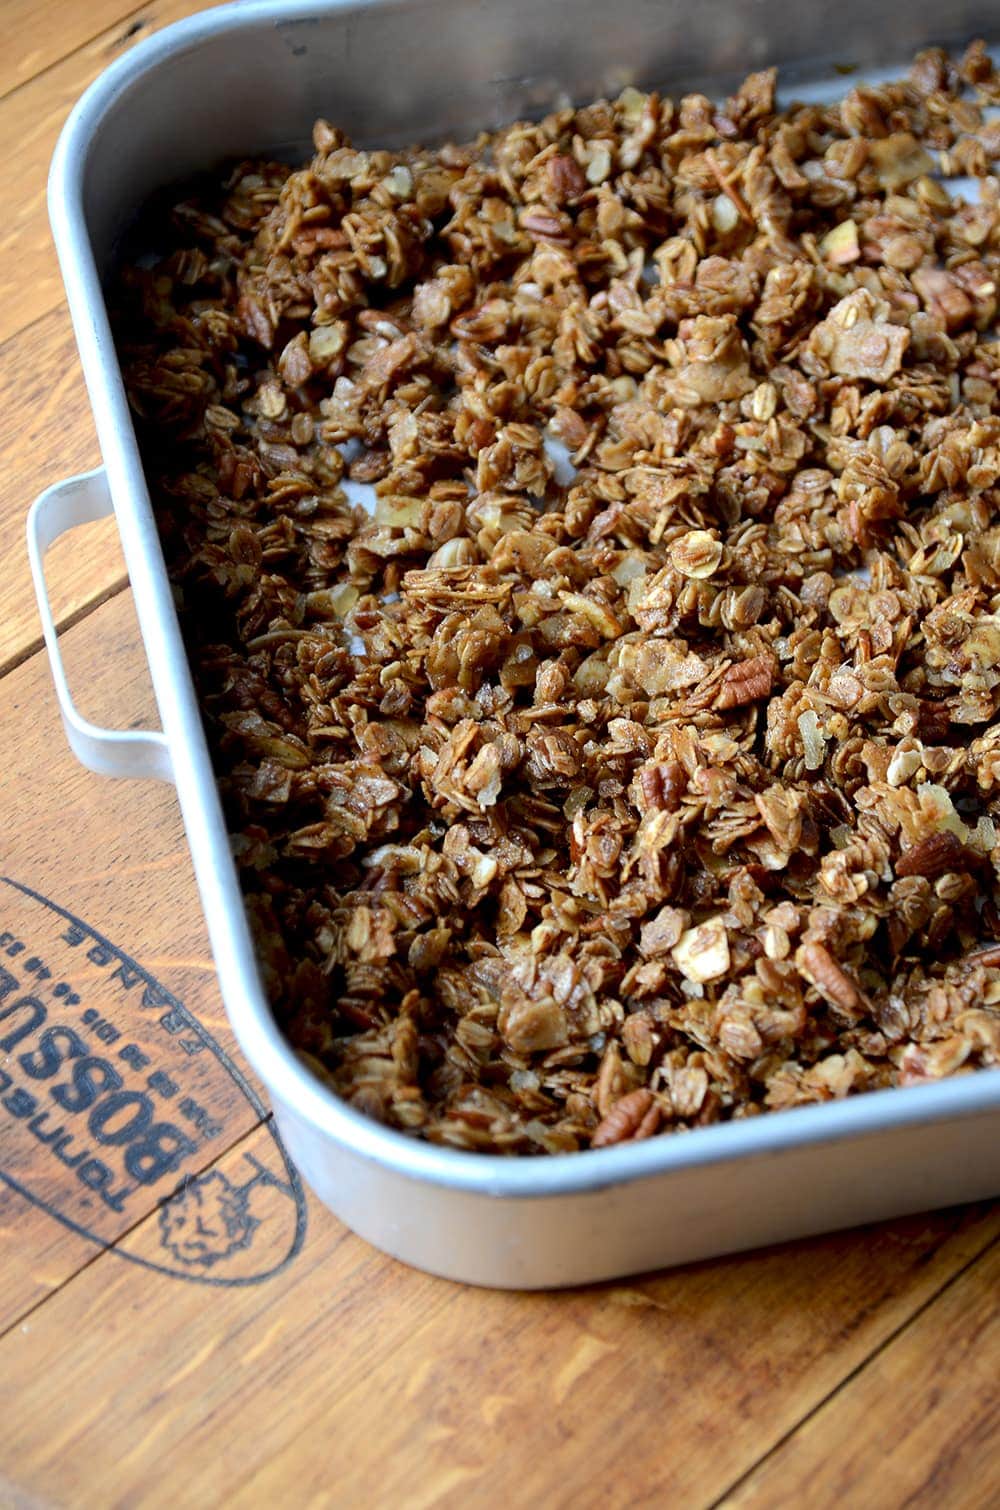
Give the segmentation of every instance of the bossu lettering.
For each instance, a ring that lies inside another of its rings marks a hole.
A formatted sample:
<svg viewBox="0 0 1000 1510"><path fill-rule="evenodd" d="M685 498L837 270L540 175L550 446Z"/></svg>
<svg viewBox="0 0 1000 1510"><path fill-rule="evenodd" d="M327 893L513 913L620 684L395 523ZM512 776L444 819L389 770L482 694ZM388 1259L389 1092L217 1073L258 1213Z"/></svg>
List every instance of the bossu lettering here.
<svg viewBox="0 0 1000 1510"><path fill-rule="evenodd" d="M0 1054L10 1056L0 1074L0 1106L106 1205L118 1213L137 1188L150 1186L177 1170L186 1156L196 1153L196 1144L175 1123L156 1119L157 1105L146 1091L128 1087L123 1073L124 1065L96 1054L77 1030L65 1023L49 1023L49 1009L37 996L21 993L20 982L0 965Z"/></svg>

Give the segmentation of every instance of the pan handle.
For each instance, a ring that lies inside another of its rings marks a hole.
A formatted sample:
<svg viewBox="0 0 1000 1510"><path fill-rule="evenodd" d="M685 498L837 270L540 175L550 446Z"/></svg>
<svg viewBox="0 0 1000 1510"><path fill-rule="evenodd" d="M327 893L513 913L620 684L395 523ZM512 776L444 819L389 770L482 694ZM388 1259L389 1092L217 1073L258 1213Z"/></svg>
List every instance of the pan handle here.
<svg viewBox="0 0 1000 1510"><path fill-rule="evenodd" d="M57 632L49 602L44 570L44 554L58 537L71 528L103 518L114 511L103 467L59 482L38 497L27 514L28 553L53 682L68 742L78 759L91 770L103 775L173 779L167 737L159 730L109 730L95 725L80 715L71 696L60 651Z"/></svg>

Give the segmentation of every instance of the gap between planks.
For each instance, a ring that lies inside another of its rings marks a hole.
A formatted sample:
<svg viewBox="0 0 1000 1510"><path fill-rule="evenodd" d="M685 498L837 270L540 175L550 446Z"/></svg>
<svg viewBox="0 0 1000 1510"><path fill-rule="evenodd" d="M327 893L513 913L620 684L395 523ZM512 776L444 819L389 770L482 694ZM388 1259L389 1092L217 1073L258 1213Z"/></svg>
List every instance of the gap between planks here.
<svg viewBox="0 0 1000 1510"><path fill-rule="evenodd" d="M18 176L0 190L0 337L6 341L64 302L63 288L48 227L45 186L49 165L60 132L73 106L94 80L135 46L175 22L213 8L221 0L157 0L133 9L132 0L117 0L129 7L130 25L122 32L122 18L110 29L103 30L19 84L0 99L0 127L8 140L19 143ZM32 268L32 278L25 282L24 267ZM0 78L4 73L0 54Z"/></svg>
<svg viewBox="0 0 1000 1510"><path fill-rule="evenodd" d="M115 1250L130 1236L150 1220L156 1217L158 1211L176 1196L177 1190L171 1190L166 1196L140 1215L109 1242L96 1245L93 1254L69 1273L44 1296L29 1306L0 1330L0 1342L48 1304L79 1277L107 1256L115 1255ZM273 1112L269 1111L215 1153L213 1158L198 1170L199 1177L214 1168L248 1140L255 1137L263 1127L273 1124ZM10 1187L14 1195L20 1194L15 1187ZM0 1506L4 1503L0 1497Z"/></svg>
<svg viewBox="0 0 1000 1510"><path fill-rule="evenodd" d="M789 1429L738 1476L722 1493L705 1506L703 1510L726 1510L740 1490L749 1485L762 1469L798 1435L808 1423L852 1386L891 1347L923 1317L949 1291L968 1277L974 1269L985 1261L993 1249L1000 1247L1000 1237L993 1236L953 1274L943 1281L936 1290L917 1305L911 1314L877 1344L867 1356L852 1369L822 1398L815 1401Z"/></svg>
<svg viewBox="0 0 1000 1510"><path fill-rule="evenodd" d="M629 1485L612 1480L610 1489L598 1469L580 1503L587 1505L605 1504L615 1510L644 1506L657 1510L662 1506L684 1507L688 1510L708 1510L708 1506L724 1503L729 1487L719 1499L720 1485L731 1475L731 1485L741 1483L745 1475L741 1465L730 1463L724 1475L718 1475L707 1497L689 1482L683 1487L674 1482L669 1489L658 1472L659 1466L655 1446L650 1457L642 1455L644 1477L633 1478ZM227 1503L252 1509L286 1484L291 1466L303 1460L302 1454L310 1451L315 1441L320 1415L309 1416L308 1410L281 1443L279 1450L264 1465L247 1462L240 1477L229 1479L226 1488ZM382 1445L385 1451L396 1454L414 1451L416 1455L407 1467L414 1485L438 1466L433 1457L435 1444L440 1445L443 1435L449 1437L456 1432L465 1434L454 1439L469 1441L470 1425L465 1405L455 1407L459 1414L448 1417L447 1408L436 1420L433 1399L434 1372L428 1382L426 1368L417 1370L421 1387L430 1390L427 1406L418 1417L419 1429L411 1429L409 1435ZM460 1484L449 1483L433 1492L412 1500L406 1495L394 1502L422 1507L427 1510L450 1510L463 1504L490 1510L499 1502L495 1495L475 1474L487 1475L496 1465L496 1454L486 1438L489 1462L480 1463L473 1473L462 1476ZM423 1321L407 1339L407 1357L422 1357L432 1364L436 1352L438 1363L448 1358L459 1391L470 1366L469 1353L452 1354L449 1347L455 1333L455 1313L451 1311L452 1321L442 1330L439 1316ZM342 1424L367 1417L366 1401L372 1388L386 1388L393 1377L388 1360L375 1364L373 1375L354 1380L344 1393L335 1397L336 1414L329 1419L335 1432ZM574 1295L590 1313L582 1320L583 1338L606 1338L606 1329L593 1329L594 1312L600 1310L602 1299L607 1299L608 1286L562 1292L572 1305ZM814 1404L798 1406L794 1400L783 1414L786 1421L792 1416L795 1420L782 1434L782 1440L795 1440L801 1425L836 1394L842 1380L819 1388L822 1397ZM607 1446L608 1432L614 1437L615 1422L596 1410L597 1395L591 1394L589 1406L580 1408L578 1426L580 1432L586 1430L585 1422L592 1421L597 1439L603 1437L602 1450ZM537 1311L533 1318L517 1317L512 1328L512 1357L518 1358L514 1339L520 1334L522 1348L525 1335L532 1332L540 1339L545 1336L545 1322ZM514 1504L541 1503L544 1496L537 1480L530 1495L524 1485L538 1466L524 1461L525 1474L515 1495ZM649 1407L651 1382L647 1379L643 1390L636 1390L633 1405L641 1415L645 1407L654 1412L657 1406ZM343 1487L344 1498L336 1503L351 1504L359 1502L359 1482L356 1476ZM905 1333L913 1317L926 1309L924 1303L915 1305L905 1321L891 1329L895 1339ZM871 1359L881 1354L881 1345L874 1345L866 1353L863 1361L844 1372L854 1377ZM688 1452L704 1466L706 1444L696 1438L688 1444ZM976 1249L974 1256L960 1264L964 1273L992 1247L992 1239ZM652 1353L637 1358L635 1379L641 1382L643 1373L648 1374ZM543 1386L547 1377L540 1352L534 1361L538 1371L536 1384ZM554 1502L569 1504L571 1496L567 1479ZM684 1437L681 1433L672 1449L662 1445L676 1457L683 1454ZM304 1502L314 1503L308 1496L308 1490L314 1487L314 1478L300 1485ZM575 1484L582 1460L575 1458L570 1463L570 1477ZM557 1450L573 1440L577 1433L567 1425L564 1432L564 1442L556 1445ZM948 1285L939 1281L934 1285L932 1301L945 1291ZM712 1384L707 1384L703 1404L713 1405ZM408 1364L398 1355L392 1366L405 1371ZM469 1316L465 1300L456 1301L460 1313ZM495 1318L484 1323L484 1334L491 1335ZM783 1245L786 1256L791 1256L799 1245ZM443 1395L447 1397L448 1377L446 1372L441 1382ZM733 1423L737 1431L747 1423L738 1417ZM544 1305L548 1297L542 1292L535 1299ZM766 1322L760 1338L766 1350ZM864 1243L865 1233L854 1234L859 1243ZM578 1439L581 1452L586 1440L581 1434ZM546 1487L551 1496L553 1485L551 1479ZM451 1419L453 1431L443 1423ZM491 1432L496 1428L493 1420L489 1422ZM598 1357L605 1350L598 1345ZM682 1278L686 1271L682 1268L678 1273ZM660 1421L671 1419L661 1414ZM995 1226L991 1222L990 1229L995 1234ZM744 1461L749 1454L740 1453ZM679 1423L672 1422L671 1431ZM397 1494L400 1484L394 1483ZM796 1415L801 1407L801 1419ZM511 1435L507 1441L518 1439Z"/></svg>
<svg viewBox="0 0 1000 1510"><path fill-rule="evenodd" d="M120 578L99 591L92 599L61 616L54 612L53 616L58 636L77 626L94 611L108 602L130 586L127 574L123 574ZM19 647L4 661L0 661L0 680L46 648L40 632L35 638Z"/></svg>
<svg viewBox="0 0 1000 1510"><path fill-rule="evenodd" d="M91 45L105 33L115 31L124 26L125 30L116 38L111 39L109 50L117 50L129 45L144 27L143 23L128 25L135 16L147 8L147 3L129 5L125 0L126 8L110 17L99 18L96 29L76 39L66 51L50 56L35 69L0 88L0 104L34 82L40 79L78 52ZM77 15L82 11L86 16L88 8L76 6Z"/></svg>

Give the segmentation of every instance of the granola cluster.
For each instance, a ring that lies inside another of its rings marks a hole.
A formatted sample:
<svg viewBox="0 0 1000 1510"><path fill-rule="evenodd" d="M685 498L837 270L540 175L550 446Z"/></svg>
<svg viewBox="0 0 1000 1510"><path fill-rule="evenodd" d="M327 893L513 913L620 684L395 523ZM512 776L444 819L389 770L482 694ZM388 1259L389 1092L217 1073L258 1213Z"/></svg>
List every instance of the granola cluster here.
<svg viewBox="0 0 1000 1510"><path fill-rule="evenodd" d="M774 72L754 73L726 103L637 92L432 150L362 151L323 121L307 167L249 161L195 189L157 222L158 253L122 270L114 295L123 363L268 988L289 1039L344 1098L397 1129L466 1149L519 1153L570 1151L967 1071L1000 1062L1000 345L994 344L1000 260L1000 79L981 43L957 62L932 49L891 85L849 87L839 103L776 107Z"/></svg>

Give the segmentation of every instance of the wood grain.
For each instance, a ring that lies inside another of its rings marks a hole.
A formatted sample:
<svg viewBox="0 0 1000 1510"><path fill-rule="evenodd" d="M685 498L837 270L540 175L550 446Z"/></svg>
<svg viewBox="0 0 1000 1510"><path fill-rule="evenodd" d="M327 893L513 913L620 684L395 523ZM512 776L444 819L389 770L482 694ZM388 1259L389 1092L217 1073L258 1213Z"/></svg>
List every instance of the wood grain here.
<svg viewBox="0 0 1000 1510"><path fill-rule="evenodd" d="M951 1272L984 1246L997 1220L972 1214L911 1221L863 1238L843 1236L689 1269L648 1281L548 1296L484 1292L450 1285L380 1258L313 1203L304 1249L282 1273L258 1288L205 1292L134 1268L112 1253L78 1275L0 1343L0 1377L19 1382L0 1418L0 1444L15 1443L30 1492L83 1507L113 1504L281 1504L293 1485L295 1504L422 1506L570 1504L707 1506L745 1464L775 1442ZM156 1252L156 1220L150 1218L121 1244L134 1257ZM57 1430L41 1406L55 1379L65 1407ZM262 1133L254 1133L221 1161L229 1173ZM91 1485L80 1484L75 1462L86 1441ZM153 1488L152 1463L184 1463ZM86 1317L88 1346L82 1348L73 1318ZM144 1317L138 1340L130 1317Z"/></svg>
<svg viewBox="0 0 1000 1510"><path fill-rule="evenodd" d="M16 811L5 826L0 874L50 899L121 946L191 1011L224 1054L235 1057L236 1047L218 993L173 788L157 782L115 782L92 775L77 764L64 741L44 656L36 655L0 681L0 724L9 734L4 788L16 794ZM219 1129L205 1141L158 1096L153 1103L200 1146L187 1171L195 1175L260 1120L260 1112L208 1051L185 1056L191 1034L166 1035L154 1025L165 1008L149 1013L141 1004L141 989L125 990L112 969L87 958L88 939L64 976L81 1000L73 1011L63 1011L48 982L36 987L24 962L36 954L50 963L52 933L34 902L13 888L0 884L0 1017L19 991L34 990L48 1012L47 1026L68 1024L98 1055L106 1052L81 1020L84 1010L93 1011L120 1034L107 1053L130 1089L146 1090L145 1076L165 1069L181 1087L174 1103L190 1096ZM125 728L158 722L129 593L112 599L63 637L64 662L81 711L95 721ZM6 1115L4 1075L14 1072L15 1083L51 1112L48 1133L59 1123L74 1135L74 1151L89 1145L84 1116L63 1116L48 1093L56 1078L35 1082L18 1069L18 1055L38 1051L39 1032L11 1047L4 1037L13 1023L0 1024L0 1169L70 1219L90 1227L92 1222L74 1173L26 1135L24 1125ZM0 1324L13 1320L95 1256L95 1247L35 1206L12 1220L0 1213L5 1283L0 1292ZM135 1191L119 1212L100 1210L96 1228L103 1242L113 1241L155 1207L172 1184L167 1176ZM138 1042L151 1062L137 1078L119 1059L123 1044ZM12 955L4 933L27 946ZM5 970L17 980L17 989L4 992ZM67 949L56 950L64 967Z"/></svg>
<svg viewBox="0 0 1000 1510"><path fill-rule="evenodd" d="M0 58L0 97L48 70L60 59L78 49L97 33L122 21L133 9L126 0L87 0L86 4L67 5L60 0L3 0L4 45ZM119 34L128 30L128 22L118 26Z"/></svg>
<svg viewBox="0 0 1000 1510"><path fill-rule="evenodd" d="M41 633L26 554L24 526L27 509L37 494L57 480L98 465L100 458L68 314L61 306L0 347L0 454L5 458L0 480L0 557L5 565L0 577L0 675L41 644ZM50 597L59 625L70 622L84 610L125 585L126 575L113 519L72 531L51 549L46 566Z"/></svg>
<svg viewBox="0 0 1000 1510"><path fill-rule="evenodd" d="M361 1419L380 1446L384 1502L448 1505L594 1503L616 1507L709 1505L733 1477L734 1469L792 1427L813 1400L871 1349L899 1299L907 1309L928 1270L932 1287L941 1257L950 1265L968 1237L974 1253L994 1220L981 1232L956 1235L957 1247L927 1248L928 1223L897 1226L886 1247L878 1237L832 1239L692 1268L644 1282L557 1297L475 1297L468 1291L353 1385L310 1403L295 1435L261 1471L243 1476L233 1503L249 1506L277 1493L294 1466L304 1495L322 1495L321 1469L306 1465L306 1443L326 1431L351 1430ZM357 1459L344 1465L338 1487L346 1505L364 1500L366 1467ZM879 1275L870 1291L865 1252Z"/></svg>
<svg viewBox="0 0 1000 1510"><path fill-rule="evenodd" d="M816 1510L845 1505L878 1505L880 1510L986 1510L1000 1503L1000 1392L997 1381L1000 1358L1000 1246L996 1243L819 1411L725 1502L727 1510L770 1510L776 1503L809 1504Z"/></svg>
<svg viewBox="0 0 1000 1510"><path fill-rule="evenodd" d="M86 44L0 102L0 138L17 144L17 173L6 173L0 183L0 343L63 303L62 285L47 220L45 189L49 163L65 118L83 91L116 58L155 31L194 12L211 7L196 0L168 0L131 9L121 0L103 0L91 8L78 5L58 6L51 0L51 9L78 19L93 14L96 23ZM38 8L34 0L16 0L19 9ZM114 19L128 13L127 23ZM99 29L114 20L108 31Z"/></svg>

